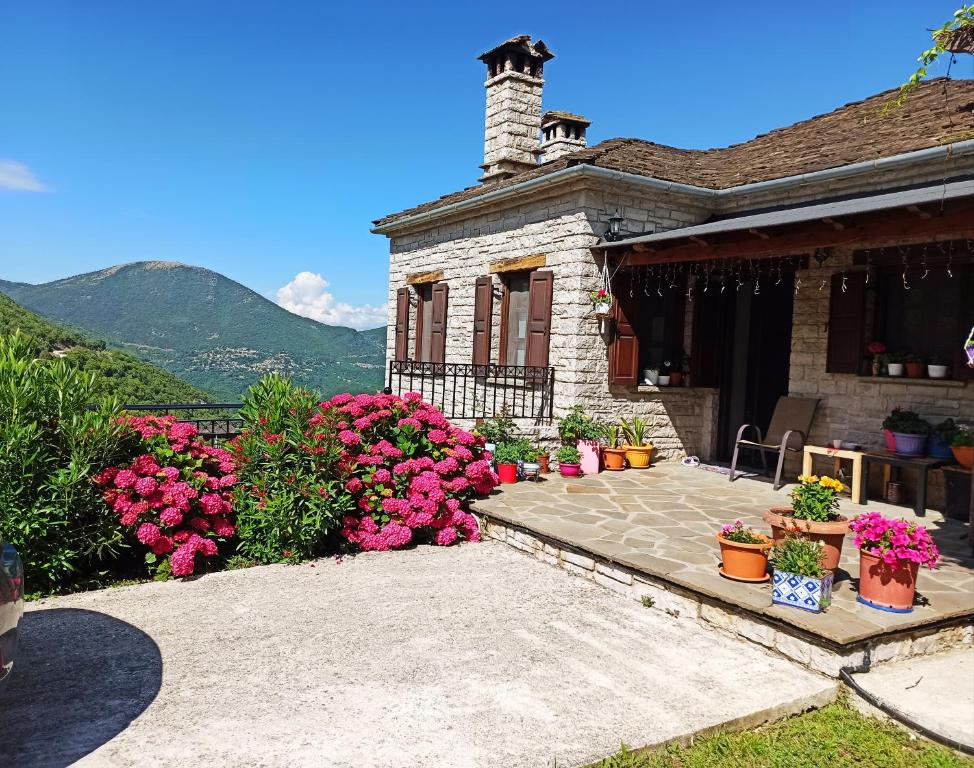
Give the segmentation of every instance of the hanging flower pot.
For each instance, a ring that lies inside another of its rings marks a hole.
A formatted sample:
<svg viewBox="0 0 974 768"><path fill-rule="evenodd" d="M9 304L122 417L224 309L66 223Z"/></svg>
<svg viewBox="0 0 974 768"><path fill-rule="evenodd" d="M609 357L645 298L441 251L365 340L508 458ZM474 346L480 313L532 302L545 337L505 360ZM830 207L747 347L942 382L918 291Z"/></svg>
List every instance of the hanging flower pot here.
<svg viewBox="0 0 974 768"><path fill-rule="evenodd" d="M611 305L609 302L599 302L594 305L594 310L596 315L602 317L606 316L610 313Z"/></svg>
<svg viewBox="0 0 974 768"><path fill-rule="evenodd" d="M854 543L860 551L860 577L858 601L877 609L900 613L912 612L919 566L926 565L933 570L939 562L940 556L936 546L924 527L907 521L887 518L876 512L869 512L855 518L850 525L855 535Z"/></svg>
<svg viewBox="0 0 974 768"><path fill-rule="evenodd" d="M596 291L590 291L589 297L594 309L595 313L598 317L605 317L610 313L611 307L611 297L605 289L602 288Z"/></svg>

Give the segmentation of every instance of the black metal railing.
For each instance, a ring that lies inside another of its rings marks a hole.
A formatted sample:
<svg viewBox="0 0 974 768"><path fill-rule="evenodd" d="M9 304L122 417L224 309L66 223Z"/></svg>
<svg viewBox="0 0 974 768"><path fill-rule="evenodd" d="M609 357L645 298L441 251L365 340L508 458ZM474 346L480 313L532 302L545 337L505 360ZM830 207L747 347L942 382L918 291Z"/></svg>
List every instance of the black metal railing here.
<svg viewBox="0 0 974 768"><path fill-rule="evenodd" d="M127 404L122 406L124 410L132 412L149 412L158 415L175 415L178 421L191 423L196 426L201 437L212 444L232 439L240 434L244 421L238 416L242 403L215 403L181 404L166 403L164 404Z"/></svg>
<svg viewBox="0 0 974 768"><path fill-rule="evenodd" d="M552 422L555 372L554 367L544 367L439 363L429 363L413 361L389 361L387 383L394 393L400 395L410 391L417 392L428 402L438 407L449 419L489 418L503 411L514 419L530 419L539 425Z"/></svg>

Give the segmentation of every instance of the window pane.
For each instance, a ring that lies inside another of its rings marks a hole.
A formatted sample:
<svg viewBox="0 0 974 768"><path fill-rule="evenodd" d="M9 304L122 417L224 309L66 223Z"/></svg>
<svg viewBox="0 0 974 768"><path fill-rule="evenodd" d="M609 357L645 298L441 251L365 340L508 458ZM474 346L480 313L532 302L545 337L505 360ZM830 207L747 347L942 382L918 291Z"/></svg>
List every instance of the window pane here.
<svg viewBox="0 0 974 768"><path fill-rule="evenodd" d="M915 354L924 362L933 357L940 357L951 363L957 342L955 330L959 324L958 317L960 309L961 279L948 277L944 269L931 269L926 278L921 279L922 271L915 269L908 273L909 291L904 287L901 267L894 270L884 270L879 309L884 322L881 327L885 337L881 337L890 352Z"/></svg>
<svg viewBox="0 0 974 768"><path fill-rule="evenodd" d="M419 324L421 330L420 349L420 354L419 359L422 363L431 361L432 319L433 306L432 297L432 284L426 284L421 287L420 291L421 303L420 307L421 317Z"/></svg>
<svg viewBox="0 0 974 768"><path fill-rule="evenodd" d="M505 352L505 364L521 366L525 365L528 314L529 280L529 275L518 276L508 278L507 327L507 348Z"/></svg>

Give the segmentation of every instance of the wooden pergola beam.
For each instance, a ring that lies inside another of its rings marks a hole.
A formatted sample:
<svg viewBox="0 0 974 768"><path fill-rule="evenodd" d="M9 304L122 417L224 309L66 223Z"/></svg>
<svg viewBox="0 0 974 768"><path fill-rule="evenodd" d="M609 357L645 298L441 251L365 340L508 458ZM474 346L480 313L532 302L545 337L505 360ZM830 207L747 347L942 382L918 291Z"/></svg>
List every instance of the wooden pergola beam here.
<svg viewBox="0 0 974 768"><path fill-rule="evenodd" d="M974 199L964 199L947 205L944 211L925 218L908 215L901 209L856 215L854 225L839 230L823 220L805 222L764 229L769 238L756 241L747 229L707 235L707 239L689 237L643 244L635 244L631 247L609 251L609 255L621 259L628 253L628 264L637 265L744 258L761 258L807 254L818 248L850 246L867 248L968 238L974 238Z"/></svg>

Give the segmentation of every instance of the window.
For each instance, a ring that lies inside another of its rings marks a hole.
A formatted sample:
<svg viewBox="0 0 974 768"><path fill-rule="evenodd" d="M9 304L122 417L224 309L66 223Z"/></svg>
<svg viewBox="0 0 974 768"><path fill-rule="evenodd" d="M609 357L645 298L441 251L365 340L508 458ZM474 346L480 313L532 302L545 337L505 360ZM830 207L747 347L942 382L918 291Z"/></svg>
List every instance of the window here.
<svg viewBox="0 0 974 768"><path fill-rule="evenodd" d="M436 283L426 283L415 286L417 299L416 314L416 328L414 352L414 359L420 362L445 363L448 284L441 282Z"/></svg>
<svg viewBox="0 0 974 768"><path fill-rule="evenodd" d="M505 333L505 343L502 348L502 356L501 363L507 365L522 366L526 364L526 356L530 277L529 273L519 273L508 277L505 283L505 300L506 315L502 320Z"/></svg>

